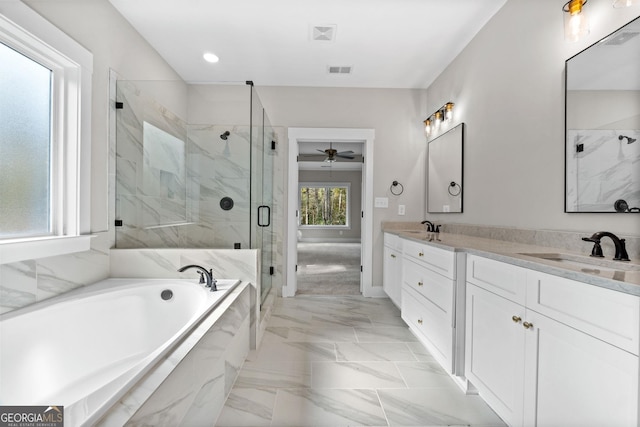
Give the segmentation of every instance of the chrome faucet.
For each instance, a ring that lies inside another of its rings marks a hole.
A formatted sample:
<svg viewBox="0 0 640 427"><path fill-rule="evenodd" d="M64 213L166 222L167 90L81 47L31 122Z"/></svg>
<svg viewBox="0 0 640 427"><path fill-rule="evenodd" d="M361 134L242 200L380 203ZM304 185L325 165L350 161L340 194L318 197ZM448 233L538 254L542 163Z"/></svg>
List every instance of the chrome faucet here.
<svg viewBox="0 0 640 427"><path fill-rule="evenodd" d="M594 233L591 237L583 237L582 240L594 243L591 255L593 257L604 257L601 246L600 242L602 237L609 237L613 242L615 246L615 255L613 259L619 261L630 261L626 250L625 243L625 239L618 238L615 234L604 231Z"/></svg>
<svg viewBox="0 0 640 427"><path fill-rule="evenodd" d="M183 272L189 269L197 269L200 274L200 283L205 283L205 287L210 288L210 291L217 291L217 285L216 287L217 281L213 277L211 268L208 272L205 268L198 265L187 265L178 269L178 272Z"/></svg>

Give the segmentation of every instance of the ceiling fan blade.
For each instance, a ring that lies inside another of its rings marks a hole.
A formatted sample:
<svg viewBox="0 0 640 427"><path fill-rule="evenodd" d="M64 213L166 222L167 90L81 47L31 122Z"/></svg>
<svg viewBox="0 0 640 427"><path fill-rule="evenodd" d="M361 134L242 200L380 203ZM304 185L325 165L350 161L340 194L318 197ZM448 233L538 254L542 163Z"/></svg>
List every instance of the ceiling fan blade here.
<svg viewBox="0 0 640 427"><path fill-rule="evenodd" d="M352 156L346 155L342 155L339 153L335 155L338 157L348 159L354 159L354 157Z"/></svg>
<svg viewBox="0 0 640 427"><path fill-rule="evenodd" d="M327 151L325 150L317 149L318 152L324 153Z"/></svg>
<svg viewBox="0 0 640 427"><path fill-rule="evenodd" d="M350 150L346 151L342 151L336 154L343 155L350 155L354 154L354 152Z"/></svg>

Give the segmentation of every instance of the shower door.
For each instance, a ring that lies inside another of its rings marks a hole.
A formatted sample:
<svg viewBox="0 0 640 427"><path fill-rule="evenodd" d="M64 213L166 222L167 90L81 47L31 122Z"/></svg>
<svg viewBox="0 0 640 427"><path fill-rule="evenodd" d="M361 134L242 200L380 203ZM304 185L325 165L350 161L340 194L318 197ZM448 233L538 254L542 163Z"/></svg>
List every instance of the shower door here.
<svg viewBox="0 0 640 427"><path fill-rule="evenodd" d="M264 302L272 287L272 278L275 273L273 262L274 244L275 246L273 218L274 220L273 199L274 149L271 142L275 140L268 117L254 88L252 86L251 113L252 122L251 127L252 136L251 163L252 163L251 196L252 215L255 219L253 223L255 227L252 239L252 248L260 249L260 303Z"/></svg>

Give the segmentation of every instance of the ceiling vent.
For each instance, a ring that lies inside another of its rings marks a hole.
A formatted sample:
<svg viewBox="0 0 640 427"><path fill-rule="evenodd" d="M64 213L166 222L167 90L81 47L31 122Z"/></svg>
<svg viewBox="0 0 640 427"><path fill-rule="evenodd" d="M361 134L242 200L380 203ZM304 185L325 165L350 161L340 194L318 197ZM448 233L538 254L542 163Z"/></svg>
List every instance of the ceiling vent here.
<svg viewBox="0 0 640 427"><path fill-rule="evenodd" d="M624 31L619 33L612 36L605 41L604 44L609 45L622 45L640 34L640 32L630 31Z"/></svg>
<svg viewBox="0 0 640 427"><path fill-rule="evenodd" d="M334 41L336 33L337 25L321 25L319 26L313 26L311 33L312 40L317 41Z"/></svg>
<svg viewBox="0 0 640 427"><path fill-rule="evenodd" d="M351 74L352 70L352 66L328 66L328 72L329 74L338 75L336 74L346 75Z"/></svg>

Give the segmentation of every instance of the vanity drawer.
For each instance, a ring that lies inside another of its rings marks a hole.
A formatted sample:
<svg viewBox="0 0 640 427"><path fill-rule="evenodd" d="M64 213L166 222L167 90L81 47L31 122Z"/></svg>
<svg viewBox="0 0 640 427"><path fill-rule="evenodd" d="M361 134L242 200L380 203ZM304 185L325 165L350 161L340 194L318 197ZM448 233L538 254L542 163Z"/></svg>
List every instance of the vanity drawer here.
<svg viewBox="0 0 640 427"><path fill-rule="evenodd" d="M384 245L390 248L398 251L402 251L402 239L397 235L389 233L384 233Z"/></svg>
<svg viewBox="0 0 640 427"><path fill-rule="evenodd" d="M453 252L433 247L429 245L416 242L409 240L403 240L402 248L404 256L412 259L449 278L455 279L456 270L455 269L455 253Z"/></svg>
<svg viewBox="0 0 640 427"><path fill-rule="evenodd" d="M453 371L452 357L453 353L453 329L447 315L429 301L416 294L413 290L404 285L402 289L402 318L409 326L419 339L428 349L437 361L449 372Z"/></svg>
<svg viewBox="0 0 640 427"><path fill-rule="evenodd" d="M467 255L467 268L466 281L521 305L525 305L526 293L526 269L509 264L473 255Z"/></svg>
<svg viewBox="0 0 640 427"><path fill-rule="evenodd" d="M403 276L404 286L413 290L422 297L426 298L431 303L444 314L446 313L452 320L451 314L453 311L453 280L431 270L410 260L406 260L403 266L404 271Z"/></svg>
<svg viewBox="0 0 640 427"><path fill-rule="evenodd" d="M640 353L640 297L635 296L536 271L531 270L527 272L527 308L549 317L636 355Z"/></svg>

